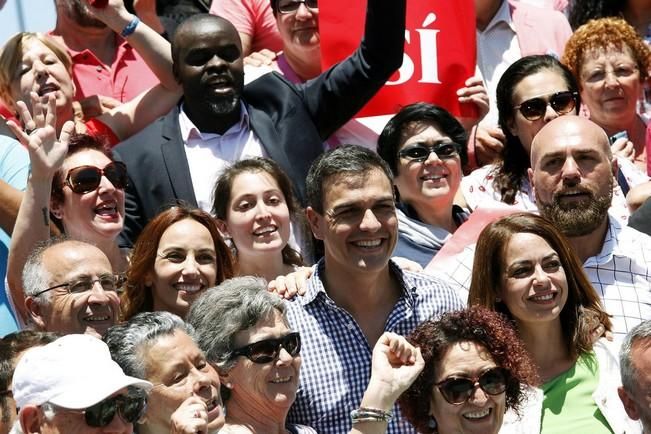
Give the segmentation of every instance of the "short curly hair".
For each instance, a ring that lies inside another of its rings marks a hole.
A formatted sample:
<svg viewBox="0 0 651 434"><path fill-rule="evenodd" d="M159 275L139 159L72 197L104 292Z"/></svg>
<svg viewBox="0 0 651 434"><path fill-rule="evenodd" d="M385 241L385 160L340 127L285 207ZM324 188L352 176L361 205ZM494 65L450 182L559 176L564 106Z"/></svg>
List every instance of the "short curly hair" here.
<svg viewBox="0 0 651 434"><path fill-rule="evenodd" d="M459 342L473 342L486 349L498 366L507 369L509 373L506 389L506 408L518 412L525 399L524 386L534 386L540 383L535 365L510 322L501 314L480 306L473 306L468 309L446 313L436 320L429 320L419 325L407 339L414 345L420 347L425 363L424 369L408 390L399 399L400 408L403 414L419 433L436 433L436 428L429 427L431 397L438 368L450 347Z"/></svg>
<svg viewBox="0 0 651 434"><path fill-rule="evenodd" d="M589 21L577 29L566 43L562 61L573 73L579 82L579 86L582 87L580 72L585 61L586 54L590 51L614 47L621 49L626 46L630 49L639 72L641 81L647 78L649 68L651 64L651 50L631 25L621 18L609 17Z"/></svg>

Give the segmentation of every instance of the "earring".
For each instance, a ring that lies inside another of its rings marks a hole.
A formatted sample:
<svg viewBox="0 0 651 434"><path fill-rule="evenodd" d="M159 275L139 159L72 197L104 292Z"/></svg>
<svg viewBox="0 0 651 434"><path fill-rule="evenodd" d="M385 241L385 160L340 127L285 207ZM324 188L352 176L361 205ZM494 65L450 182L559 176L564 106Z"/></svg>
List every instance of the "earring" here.
<svg viewBox="0 0 651 434"><path fill-rule="evenodd" d="M428 422L428 428L432 429L433 430L437 428L437 423L433 416L430 416Z"/></svg>
<svg viewBox="0 0 651 434"><path fill-rule="evenodd" d="M502 301L500 297L496 297L495 300L496 304L497 303L503 302Z"/></svg>

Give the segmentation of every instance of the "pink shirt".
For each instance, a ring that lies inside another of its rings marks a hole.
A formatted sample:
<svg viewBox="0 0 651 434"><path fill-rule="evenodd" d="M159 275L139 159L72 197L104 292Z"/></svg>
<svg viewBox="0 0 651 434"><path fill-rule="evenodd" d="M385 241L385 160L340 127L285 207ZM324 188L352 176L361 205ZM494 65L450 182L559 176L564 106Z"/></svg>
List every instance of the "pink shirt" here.
<svg viewBox="0 0 651 434"><path fill-rule="evenodd" d="M123 102L128 101L159 83L157 78L134 48L125 40L116 35L121 42L118 46L116 56L111 66L108 70L88 48L78 52L68 48L68 52L72 58L73 66L73 77L76 88L75 100L80 100L91 95L101 95L113 98Z"/></svg>
<svg viewBox="0 0 651 434"><path fill-rule="evenodd" d="M211 6L210 13L227 19L233 24L239 33L243 33L252 37L252 45L251 52L259 51L264 48L277 52L283 50L283 45L277 28L276 21L271 8L269 0L214 0Z"/></svg>

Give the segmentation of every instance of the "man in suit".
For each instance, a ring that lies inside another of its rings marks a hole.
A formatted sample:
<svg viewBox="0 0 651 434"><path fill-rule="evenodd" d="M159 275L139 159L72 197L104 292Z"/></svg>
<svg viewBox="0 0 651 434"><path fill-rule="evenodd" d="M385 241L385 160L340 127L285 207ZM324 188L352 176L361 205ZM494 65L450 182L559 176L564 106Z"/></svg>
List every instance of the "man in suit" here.
<svg viewBox="0 0 651 434"><path fill-rule="evenodd" d="M232 162L244 158L263 155L274 159L294 181L299 199L304 199L305 180L310 163L322 152L322 142L333 132L345 123L375 94L402 62L405 25L405 1L369 0L365 35L360 47L347 59L305 84L292 84L277 74L268 74L244 87L241 43L236 29L225 19L209 15L195 15L179 26L172 42L174 73L185 90L182 102L167 115L116 148L116 156L129 166L130 182L126 192L126 217L121 243L127 246L134 242L146 222L167 206L180 200L209 210L213 184L221 170Z"/></svg>

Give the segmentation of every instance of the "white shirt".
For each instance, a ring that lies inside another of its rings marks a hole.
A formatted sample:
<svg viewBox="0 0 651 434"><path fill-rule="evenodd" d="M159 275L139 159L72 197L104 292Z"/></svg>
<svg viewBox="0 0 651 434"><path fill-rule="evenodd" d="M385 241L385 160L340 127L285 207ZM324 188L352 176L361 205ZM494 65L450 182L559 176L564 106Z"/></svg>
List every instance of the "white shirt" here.
<svg viewBox="0 0 651 434"><path fill-rule="evenodd" d="M239 160L253 157L266 156L260 141L250 126L248 113L244 104L241 102L241 110L240 121L227 130L223 135L211 133L202 133L192 122L184 111L184 105L181 106L179 117L180 128L193 186L198 206L206 212L211 212L213 191L215 182L224 169Z"/></svg>
<svg viewBox="0 0 651 434"><path fill-rule="evenodd" d="M498 115L495 94L497 85L502 75L509 66L522 57L520 48L510 11L508 1L504 0L493 18L483 31L476 30L477 56L477 66L482 77L490 100L490 107L489 112L482 122L488 125L497 125Z"/></svg>

